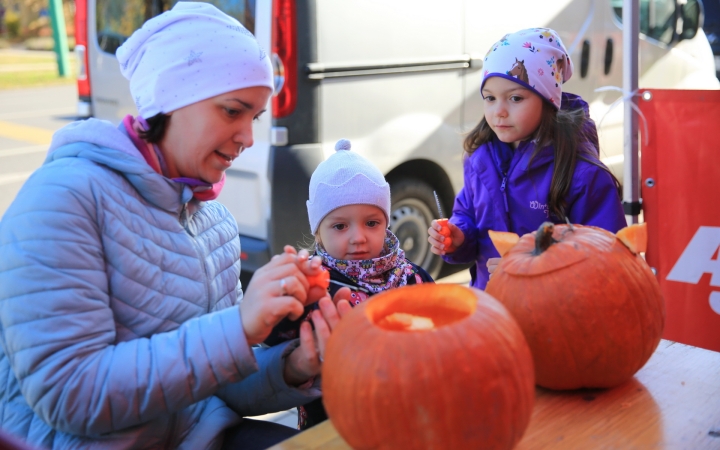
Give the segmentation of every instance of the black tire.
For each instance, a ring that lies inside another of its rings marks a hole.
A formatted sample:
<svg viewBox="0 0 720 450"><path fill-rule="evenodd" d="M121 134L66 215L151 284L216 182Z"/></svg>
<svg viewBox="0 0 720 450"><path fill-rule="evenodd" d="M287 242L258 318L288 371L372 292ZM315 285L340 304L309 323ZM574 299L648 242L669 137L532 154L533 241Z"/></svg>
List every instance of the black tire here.
<svg viewBox="0 0 720 450"><path fill-rule="evenodd" d="M438 214L432 187L426 183L417 179L405 178L391 184L391 200L390 229L398 238L407 258L414 263L420 265L435 279L439 276L443 263L442 258L430 252L430 245L427 240L428 236L427 231L432 220L438 218Z"/></svg>

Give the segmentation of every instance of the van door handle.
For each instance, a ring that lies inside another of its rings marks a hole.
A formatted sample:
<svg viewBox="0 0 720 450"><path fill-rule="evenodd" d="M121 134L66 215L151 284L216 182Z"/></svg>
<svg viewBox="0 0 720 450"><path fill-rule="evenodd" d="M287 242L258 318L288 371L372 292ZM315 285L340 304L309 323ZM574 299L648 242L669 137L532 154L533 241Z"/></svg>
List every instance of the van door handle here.
<svg viewBox="0 0 720 450"><path fill-rule="evenodd" d="M590 41L586 39L583 42L581 54L580 73L581 78L585 78L587 75L589 66L590 46Z"/></svg>
<svg viewBox="0 0 720 450"><path fill-rule="evenodd" d="M613 57L613 45L614 47L613 40L609 37L606 41L606 46L604 60L604 74L607 75L610 73Z"/></svg>

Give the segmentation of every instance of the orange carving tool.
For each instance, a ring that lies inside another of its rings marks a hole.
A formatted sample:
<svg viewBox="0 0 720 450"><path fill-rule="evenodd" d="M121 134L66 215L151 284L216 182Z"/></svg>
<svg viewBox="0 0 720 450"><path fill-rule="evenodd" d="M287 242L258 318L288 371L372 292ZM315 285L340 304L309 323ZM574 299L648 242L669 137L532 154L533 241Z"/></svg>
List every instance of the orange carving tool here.
<svg viewBox="0 0 720 450"><path fill-rule="evenodd" d="M321 272L316 275L305 275L308 281L311 288L317 286L321 287L324 289L328 289L330 282L330 275L329 271L321 270Z"/></svg>
<svg viewBox="0 0 720 450"><path fill-rule="evenodd" d="M441 226L441 230L438 232L445 237L442 243L447 247L452 246L451 232L449 227L447 218L443 218L443 214L440 202L436 191L433 191L439 215L441 218L436 221Z"/></svg>

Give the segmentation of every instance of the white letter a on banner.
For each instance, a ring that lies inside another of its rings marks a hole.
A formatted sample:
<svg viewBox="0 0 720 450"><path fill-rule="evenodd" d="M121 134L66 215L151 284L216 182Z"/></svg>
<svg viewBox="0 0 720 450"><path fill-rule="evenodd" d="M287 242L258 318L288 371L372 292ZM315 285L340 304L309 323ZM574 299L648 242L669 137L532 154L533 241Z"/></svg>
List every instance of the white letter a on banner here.
<svg viewBox="0 0 720 450"><path fill-rule="evenodd" d="M715 227L701 226L693 237L668 275L666 280L697 284L704 273L708 273L712 274L710 286L720 286L720 260L712 259L720 246L720 227Z"/></svg>

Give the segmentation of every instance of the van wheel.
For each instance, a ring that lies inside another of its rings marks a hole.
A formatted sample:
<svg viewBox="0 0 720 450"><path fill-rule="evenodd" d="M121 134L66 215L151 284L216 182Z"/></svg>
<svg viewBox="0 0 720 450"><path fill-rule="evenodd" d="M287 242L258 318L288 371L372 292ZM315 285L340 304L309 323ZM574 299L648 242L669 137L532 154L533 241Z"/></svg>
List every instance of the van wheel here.
<svg viewBox="0 0 720 450"><path fill-rule="evenodd" d="M390 230L398 237L401 247L410 261L423 267L434 279L440 274L443 261L439 256L431 253L427 230L430 226L431 221L438 217L432 188L424 182L416 179L405 178L391 185L391 199Z"/></svg>

